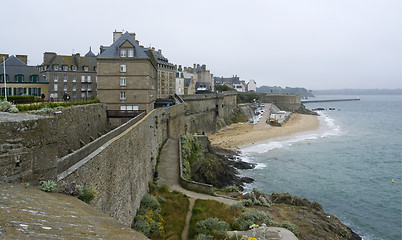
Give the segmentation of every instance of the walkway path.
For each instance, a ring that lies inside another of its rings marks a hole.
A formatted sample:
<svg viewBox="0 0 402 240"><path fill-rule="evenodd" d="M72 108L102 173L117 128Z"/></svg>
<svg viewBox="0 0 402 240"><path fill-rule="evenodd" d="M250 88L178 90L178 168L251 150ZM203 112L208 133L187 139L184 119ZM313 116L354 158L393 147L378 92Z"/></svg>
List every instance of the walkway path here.
<svg viewBox="0 0 402 240"><path fill-rule="evenodd" d="M158 165L158 169L159 177L157 183L161 185L166 185L172 190L176 190L183 193L189 197L190 204L189 209L187 213L185 226L182 235L181 239L186 240L188 239L188 232L193 209L196 199L213 200L221 202L227 205L232 205L238 203L238 201L221 197L218 197L200 193L193 192L185 189L180 186L179 181L179 151L178 140L174 139L168 139L161 152L160 157L160 161ZM266 232L266 236L274 234L276 236L271 239L281 240L298 240L289 230L281 228L273 228L269 227L263 230L267 231Z"/></svg>

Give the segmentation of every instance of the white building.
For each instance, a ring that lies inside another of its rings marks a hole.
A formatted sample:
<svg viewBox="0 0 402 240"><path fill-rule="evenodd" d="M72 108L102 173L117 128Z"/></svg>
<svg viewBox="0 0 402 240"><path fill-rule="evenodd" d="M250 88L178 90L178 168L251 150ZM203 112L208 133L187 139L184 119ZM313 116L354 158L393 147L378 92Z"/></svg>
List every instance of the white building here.
<svg viewBox="0 0 402 240"><path fill-rule="evenodd" d="M248 83L247 86L247 91L250 92L256 92L256 84L255 80L251 79Z"/></svg>

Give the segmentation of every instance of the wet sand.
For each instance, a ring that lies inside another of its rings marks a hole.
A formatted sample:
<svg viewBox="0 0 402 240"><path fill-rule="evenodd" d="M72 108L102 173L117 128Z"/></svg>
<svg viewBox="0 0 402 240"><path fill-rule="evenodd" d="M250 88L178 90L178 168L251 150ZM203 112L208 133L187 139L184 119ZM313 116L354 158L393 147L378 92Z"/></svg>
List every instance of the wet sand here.
<svg viewBox="0 0 402 240"><path fill-rule="evenodd" d="M257 124L241 123L232 124L225 129L223 129L215 133L208 135L209 140L211 141L212 145L228 149L234 149L262 142L266 142L270 139L280 137L290 136L297 133L307 131L315 130L319 128L320 124L317 116L300 114L294 113L286 123L282 127L272 126L266 123L266 119L268 118L268 112L265 112Z"/></svg>

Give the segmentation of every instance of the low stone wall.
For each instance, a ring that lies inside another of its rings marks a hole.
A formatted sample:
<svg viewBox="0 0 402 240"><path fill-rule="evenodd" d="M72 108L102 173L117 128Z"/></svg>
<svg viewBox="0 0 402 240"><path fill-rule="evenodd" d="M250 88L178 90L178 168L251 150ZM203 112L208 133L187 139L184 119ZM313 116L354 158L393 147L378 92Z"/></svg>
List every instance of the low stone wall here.
<svg viewBox="0 0 402 240"><path fill-rule="evenodd" d="M180 161L179 162L180 166L179 167L180 175L179 182L182 187L188 190L197 192L204 193L212 195L214 194L213 186L209 184L206 184L193 181L186 180L183 176L183 163L181 147L181 138L179 138L179 157Z"/></svg>

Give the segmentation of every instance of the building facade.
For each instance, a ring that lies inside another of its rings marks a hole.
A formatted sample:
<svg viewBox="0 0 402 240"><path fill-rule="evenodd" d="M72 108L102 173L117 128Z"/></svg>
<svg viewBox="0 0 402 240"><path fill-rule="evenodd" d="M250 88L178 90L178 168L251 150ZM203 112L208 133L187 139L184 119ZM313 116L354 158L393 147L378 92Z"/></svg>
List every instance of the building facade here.
<svg viewBox="0 0 402 240"><path fill-rule="evenodd" d="M248 82L247 87L247 91L250 92L256 92L256 84L255 80L252 80L252 79Z"/></svg>
<svg viewBox="0 0 402 240"><path fill-rule="evenodd" d="M179 95L184 95L185 84L185 80L181 65L180 64L176 72L176 94Z"/></svg>
<svg viewBox="0 0 402 240"><path fill-rule="evenodd" d="M113 32L113 38L114 42L109 46L101 46L101 52L98 56L97 60L98 98L101 102L106 103L108 110L144 110L149 113L154 107L154 103L157 97L157 59L152 49L147 49L139 45L139 42L135 40L135 34L117 32Z"/></svg>
<svg viewBox="0 0 402 240"><path fill-rule="evenodd" d="M36 68L35 66L27 66L27 55L8 56L7 54L1 54L1 61L3 61L3 56L6 60L3 62L1 62L0 87L1 90L0 93L1 96L22 95L28 95L39 96L44 92L47 100L48 98L47 92L49 84ZM6 74L4 76L4 63L5 65L5 70ZM4 84L4 80L6 80L6 87Z"/></svg>
<svg viewBox="0 0 402 240"><path fill-rule="evenodd" d="M174 65L168 61L168 59L162 55L162 50L160 50L156 51L153 47L152 50L154 54L157 58L157 72L158 70L157 76L158 74L157 83L157 98L169 98L169 96L171 96L175 94L176 89L175 84L176 86L176 71Z"/></svg>
<svg viewBox="0 0 402 240"><path fill-rule="evenodd" d="M184 67L183 75L185 80L185 94L187 95L194 94L198 92L213 92L215 88L214 87L214 81L213 74L210 73L210 70L207 70L205 63L204 65L194 64L193 67Z"/></svg>
<svg viewBox="0 0 402 240"><path fill-rule="evenodd" d="M69 95L71 100L85 100L95 98L97 97L97 85L96 81L97 59L90 49L89 52L82 58L79 53L69 56L65 55L61 55L51 52L44 52L43 63L37 67L41 73L49 83L48 96L53 92L55 100L63 100L63 96L66 92Z"/></svg>

